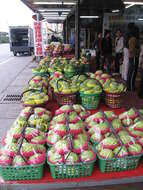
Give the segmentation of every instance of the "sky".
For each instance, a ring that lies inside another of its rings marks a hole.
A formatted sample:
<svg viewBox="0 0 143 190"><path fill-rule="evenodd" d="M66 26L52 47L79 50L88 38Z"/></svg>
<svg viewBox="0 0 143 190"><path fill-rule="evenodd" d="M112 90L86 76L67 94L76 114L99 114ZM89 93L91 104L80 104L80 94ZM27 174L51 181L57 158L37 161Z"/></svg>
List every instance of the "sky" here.
<svg viewBox="0 0 143 190"><path fill-rule="evenodd" d="M8 26L22 26L27 25L31 26L33 25L33 21L32 18L33 12L24 4L19 0L0 0L0 31L4 32L8 32Z"/></svg>

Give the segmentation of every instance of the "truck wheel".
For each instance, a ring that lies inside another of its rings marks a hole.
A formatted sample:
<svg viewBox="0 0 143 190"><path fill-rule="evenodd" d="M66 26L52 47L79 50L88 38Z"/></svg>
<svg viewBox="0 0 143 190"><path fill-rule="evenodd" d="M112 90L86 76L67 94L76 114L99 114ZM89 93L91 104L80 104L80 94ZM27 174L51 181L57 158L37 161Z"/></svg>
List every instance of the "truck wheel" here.
<svg viewBox="0 0 143 190"><path fill-rule="evenodd" d="M31 51L31 49L28 54L29 54L30 57L32 52Z"/></svg>
<svg viewBox="0 0 143 190"><path fill-rule="evenodd" d="M17 52L13 52L13 55L16 56L17 54Z"/></svg>

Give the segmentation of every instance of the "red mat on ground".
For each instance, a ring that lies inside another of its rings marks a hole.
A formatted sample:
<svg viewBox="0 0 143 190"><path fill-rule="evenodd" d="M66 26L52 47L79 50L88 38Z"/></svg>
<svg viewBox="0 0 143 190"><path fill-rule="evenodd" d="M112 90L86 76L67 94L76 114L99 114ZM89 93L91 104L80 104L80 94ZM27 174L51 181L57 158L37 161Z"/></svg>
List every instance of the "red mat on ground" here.
<svg viewBox="0 0 143 190"><path fill-rule="evenodd" d="M67 179L53 179L51 176L50 172L48 168L45 169L44 177L40 180L31 180L13 181L6 181L6 183L15 184L36 184L53 183L67 183L78 182L82 182L89 181L87 182L94 181L98 181L113 180L119 180L125 178L129 178L143 176L143 164L140 164L138 168L135 170L126 171L120 172L105 173L101 173L98 167L95 166L92 176L86 177L77 178ZM0 183L5 183L1 178Z"/></svg>
<svg viewBox="0 0 143 190"><path fill-rule="evenodd" d="M77 182L94 181L100 181L111 180L116 180L125 178L129 178L134 177L143 176L143 164L140 164L138 168L135 170L126 171L120 172L105 173L101 173L98 167L99 166L95 166L92 176L86 177L77 178L69 179L53 179L50 173L50 171L48 167L46 167L43 178L40 180L31 180L13 181L7 181L6 183L15 184L34 184L51 183L68 183ZM102 104L101 104L99 108L95 110L91 111L91 113L94 113L100 110L104 111L107 110L113 110L117 115L125 111L125 109L124 108L118 109L111 109L106 106ZM46 107L47 107L47 109L51 110L53 114L56 109L58 109L58 104L57 106L56 102L49 102ZM1 178L0 183L5 183L2 179Z"/></svg>

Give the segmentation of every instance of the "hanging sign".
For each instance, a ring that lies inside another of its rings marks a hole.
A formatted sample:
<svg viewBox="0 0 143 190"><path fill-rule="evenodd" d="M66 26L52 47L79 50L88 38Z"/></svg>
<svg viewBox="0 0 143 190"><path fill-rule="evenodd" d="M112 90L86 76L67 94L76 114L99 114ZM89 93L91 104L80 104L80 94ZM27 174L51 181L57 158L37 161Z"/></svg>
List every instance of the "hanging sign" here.
<svg viewBox="0 0 143 190"><path fill-rule="evenodd" d="M34 42L35 46L35 55L38 56L42 56L43 54L43 48L42 33L42 23L40 22L34 22L34 34L35 44Z"/></svg>

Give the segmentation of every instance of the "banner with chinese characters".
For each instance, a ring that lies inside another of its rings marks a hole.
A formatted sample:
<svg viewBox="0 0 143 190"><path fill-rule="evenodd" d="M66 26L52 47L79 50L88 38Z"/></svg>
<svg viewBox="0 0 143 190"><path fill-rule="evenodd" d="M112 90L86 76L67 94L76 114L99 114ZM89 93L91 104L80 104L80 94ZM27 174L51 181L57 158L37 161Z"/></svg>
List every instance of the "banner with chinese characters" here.
<svg viewBox="0 0 143 190"><path fill-rule="evenodd" d="M43 56L43 48L42 33L42 23L40 22L34 22L34 38L35 44L34 42L35 46L35 55L38 56Z"/></svg>

